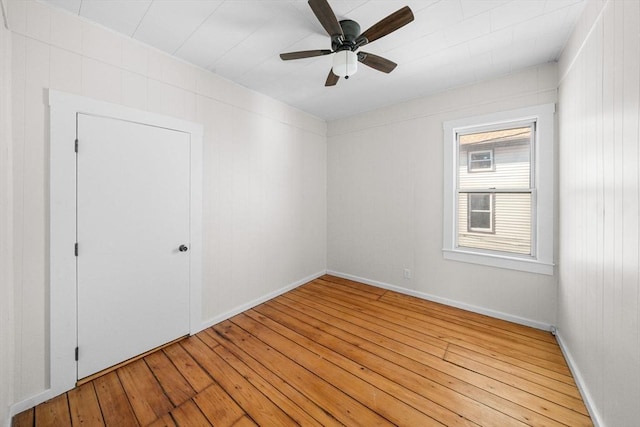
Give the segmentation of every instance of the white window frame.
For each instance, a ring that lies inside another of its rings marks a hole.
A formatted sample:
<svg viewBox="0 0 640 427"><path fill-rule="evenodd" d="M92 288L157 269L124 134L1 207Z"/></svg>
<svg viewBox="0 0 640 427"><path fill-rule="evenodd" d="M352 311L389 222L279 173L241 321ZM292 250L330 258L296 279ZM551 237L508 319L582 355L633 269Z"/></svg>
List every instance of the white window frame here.
<svg viewBox="0 0 640 427"><path fill-rule="evenodd" d="M555 104L546 104L536 106L443 122L444 134L444 201L443 224L443 255L445 259L549 275L554 274L554 154L554 124ZM457 173L459 165L457 135L461 133L469 133L472 128L474 131L493 130L528 121L536 122L536 130L533 143L533 152L534 158L532 176L534 187L532 198L533 213L532 218L532 254L525 256L457 246L458 223L457 200Z"/></svg>
<svg viewBox="0 0 640 427"><path fill-rule="evenodd" d="M495 171L494 153L494 149L484 149L480 150L468 151L467 167L467 171L470 173L488 172ZM473 161L472 158L473 154L481 153L485 153L487 152L491 154L489 159L491 163L490 167L486 168L480 167L472 168L472 164L482 161L486 161L487 160Z"/></svg>

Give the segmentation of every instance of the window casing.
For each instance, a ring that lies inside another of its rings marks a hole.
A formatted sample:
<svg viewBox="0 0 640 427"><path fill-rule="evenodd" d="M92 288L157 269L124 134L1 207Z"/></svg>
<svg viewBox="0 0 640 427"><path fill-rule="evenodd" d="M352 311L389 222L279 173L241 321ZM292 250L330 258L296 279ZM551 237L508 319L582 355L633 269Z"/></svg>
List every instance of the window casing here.
<svg viewBox="0 0 640 427"><path fill-rule="evenodd" d="M443 256L448 259L553 275L554 216L553 185L553 116L556 106L549 104L540 106L453 121L444 123L445 137L445 174Z"/></svg>

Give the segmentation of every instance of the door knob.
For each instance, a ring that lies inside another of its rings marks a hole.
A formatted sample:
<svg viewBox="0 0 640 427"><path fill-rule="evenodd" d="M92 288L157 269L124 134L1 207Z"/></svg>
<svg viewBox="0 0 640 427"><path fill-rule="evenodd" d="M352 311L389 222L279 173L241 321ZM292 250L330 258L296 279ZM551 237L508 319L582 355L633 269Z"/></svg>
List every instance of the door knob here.
<svg viewBox="0 0 640 427"><path fill-rule="evenodd" d="M184 252L188 251L188 247L184 244L180 246L179 249L180 252Z"/></svg>

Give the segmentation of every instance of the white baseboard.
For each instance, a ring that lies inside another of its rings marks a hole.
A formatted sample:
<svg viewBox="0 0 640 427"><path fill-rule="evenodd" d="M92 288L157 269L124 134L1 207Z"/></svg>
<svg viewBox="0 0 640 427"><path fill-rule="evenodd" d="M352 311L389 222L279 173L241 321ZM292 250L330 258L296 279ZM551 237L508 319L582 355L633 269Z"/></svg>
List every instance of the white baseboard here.
<svg viewBox="0 0 640 427"><path fill-rule="evenodd" d="M408 289L378 281L360 277L344 273L329 270L325 273L331 275L343 278L356 281L385 289L435 302L477 313L531 327L547 331L551 331L552 325L546 323L509 314L461 302L413 290Z"/></svg>
<svg viewBox="0 0 640 427"><path fill-rule="evenodd" d="M271 299L272 299L304 284L320 277L326 274L326 270L323 270L294 282L249 302L236 307L226 312L204 322L200 330L203 330L243 312Z"/></svg>
<svg viewBox="0 0 640 427"><path fill-rule="evenodd" d="M55 397L53 392L50 388L43 391L26 399L16 403L11 406L9 415L10 417L8 426L11 426L11 419L16 415L39 404L48 400Z"/></svg>
<svg viewBox="0 0 640 427"><path fill-rule="evenodd" d="M203 330L211 326L273 298L282 294L301 285L324 275L327 271L323 270L301 279L279 289L224 313L209 320L203 323L200 330ZM9 414L9 420L5 422L7 427L11 427L11 419L17 414L33 407L54 397L54 393L50 388L35 395L14 404L10 407Z"/></svg>
<svg viewBox="0 0 640 427"><path fill-rule="evenodd" d="M560 330L556 330L556 338L569 367L589 413L592 421L595 427L604 427L605 425L598 411L593 403L594 402L586 384L578 368L576 363L563 338Z"/></svg>

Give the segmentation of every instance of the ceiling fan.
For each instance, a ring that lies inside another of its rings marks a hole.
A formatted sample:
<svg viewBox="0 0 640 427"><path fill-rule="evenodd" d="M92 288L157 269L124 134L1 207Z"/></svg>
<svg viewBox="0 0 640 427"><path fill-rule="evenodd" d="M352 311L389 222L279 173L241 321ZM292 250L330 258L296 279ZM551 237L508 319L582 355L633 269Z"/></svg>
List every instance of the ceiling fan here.
<svg viewBox="0 0 640 427"><path fill-rule="evenodd" d="M357 71L357 61L382 72L389 73L398 65L394 62L374 54L363 52L355 52L361 47L393 32L414 20L413 13L407 5L383 19L362 33L359 24L352 20L344 20L338 21L332 9L327 0L309 0L308 2L312 10L319 21L331 38L331 49L312 50L283 53L279 55L282 60L292 60L334 54L333 64L324 86L335 86L341 76L347 79Z"/></svg>

